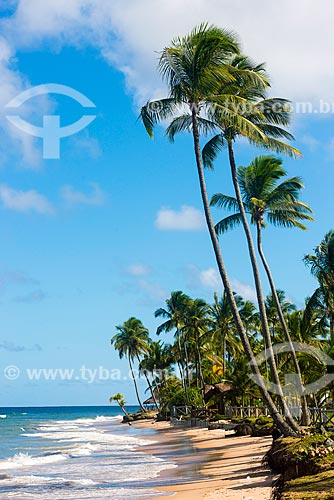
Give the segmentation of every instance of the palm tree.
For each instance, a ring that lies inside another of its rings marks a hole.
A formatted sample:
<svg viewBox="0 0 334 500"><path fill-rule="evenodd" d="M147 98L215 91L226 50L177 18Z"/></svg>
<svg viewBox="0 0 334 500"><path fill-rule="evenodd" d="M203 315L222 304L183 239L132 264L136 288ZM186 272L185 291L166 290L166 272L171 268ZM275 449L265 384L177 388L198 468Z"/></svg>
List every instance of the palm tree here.
<svg viewBox="0 0 334 500"><path fill-rule="evenodd" d="M129 417L128 412L127 412L125 407L126 403L124 396L120 393L116 393L115 395L110 397L109 400L110 404L111 403L115 401L120 407L125 415L125 416Z"/></svg>
<svg viewBox="0 0 334 500"><path fill-rule="evenodd" d="M271 341L269 327L266 315L265 304L260 275L252 234L248 223L237 173L233 144L239 136L245 137L252 143L258 146L295 156L301 155L298 150L277 139L279 138L292 139L292 135L279 125L287 126L289 122L289 113L287 109L287 101L279 98L265 99L265 89L269 84L268 79L264 85L241 83L236 84L232 82L230 86L230 92L239 92L238 96L243 96L247 102L240 114L254 125L247 132L227 116L221 113L219 109L215 110L213 118L222 131L210 140L203 149L203 159L206 166L212 168L213 161L222 147L227 146L233 184L241 220L246 237L255 284L262 327L262 331L268 352L271 371L275 382L279 390L279 399L291 426L298 430L284 399L280 383Z"/></svg>
<svg viewBox="0 0 334 500"><path fill-rule="evenodd" d="M331 346L334 346L334 230L330 230L324 237L319 246L315 248L314 254L309 254L304 257L304 261L310 268L312 275L318 280L318 287L309 299L306 308L306 314L311 315L315 310L322 311L322 323L328 320Z"/></svg>
<svg viewBox="0 0 334 500"><path fill-rule="evenodd" d="M229 301L236 325L252 370L261 388L262 395L278 427L286 434L294 434L293 424L287 424L277 409L268 391L262 378L243 325L234 297L232 288L226 271L221 251L211 215L200 148L200 132L208 132L218 128L211 118L219 112L223 116L227 116L245 135L252 129L255 135L265 136L258 127L234 108L239 104L244 104L245 98L229 90L232 83L238 84L242 81L244 85L256 82L259 89L265 85L260 69L253 70L240 64L239 68L230 64L232 56L240 53L239 44L231 33L217 27L201 24L185 37L176 39L160 53L159 69L169 88L169 94L167 98L149 102L141 109L141 118L148 133L153 138L153 127L161 121L172 118L166 133L172 141L175 134L186 130L192 132L196 165L205 217L220 275ZM224 84L228 89L227 93L221 92ZM257 115L263 116L258 109Z"/></svg>
<svg viewBox="0 0 334 500"><path fill-rule="evenodd" d="M139 394L135 376L134 377L133 362L135 358L139 360L140 356L146 352L148 348L149 333L140 320L134 317L132 317L120 325L116 327L117 333L111 338L111 344L118 352L120 359L124 356L128 359L132 377L139 406L144 413L146 411L141 401Z"/></svg>
<svg viewBox="0 0 334 500"><path fill-rule="evenodd" d="M188 359L187 344L183 335L183 331L187 318L187 310L191 300L189 296L180 291L171 292L171 298L166 300L166 308L160 308L155 311L155 317L161 317L166 318L166 321L157 328L157 335L159 335L163 332L169 332L175 330L174 336L177 342L179 353L179 364L181 379L186 392L186 385L190 383L190 379L188 369ZM183 346L181 340L182 338Z"/></svg>
<svg viewBox="0 0 334 500"><path fill-rule="evenodd" d="M195 362L196 383L197 389L201 383L202 394L204 399L204 384L205 386L202 370L202 365L201 348L204 338L209 331L209 327L212 325L212 321L209 315L209 308L207 303L201 299L196 299L189 302L185 326L183 330L184 332L185 338L190 345L194 347L194 353L193 358Z"/></svg>
<svg viewBox="0 0 334 500"><path fill-rule="evenodd" d="M152 398L157 408L159 408L159 404L155 393L159 394L159 386L157 382L165 381L165 374L164 372L171 368L172 358L170 354L170 345L163 345L161 341L154 341L149 338L147 351L144 355L139 365L140 371L144 373L146 377ZM152 385L150 382L148 375L150 372L152 379Z"/></svg>
<svg viewBox="0 0 334 500"><path fill-rule="evenodd" d="M235 326L233 317L229 303L227 299L226 292L223 292L221 299L218 299L218 295L214 293L214 302L210 309L210 314L213 320L214 324L212 331L212 338L217 341L217 354L222 356L222 374L225 378L226 366L226 361L227 355L235 357L235 355L241 353L240 347L235 336ZM239 296L235 294L235 300L239 309L244 305L243 299Z"/></svg>
<svg viewBox="0 0 334 500"><path fill-rule="evenodd" d="M275 290L277 299L276 300L272 293L267 295L265 302L267 313L268 320L273 340L283 341L281 337L282 337L282 330L284 332L282 326L282 321L280 320L279 311L283 318L284 323L290 336L289 330L286 319L290 314L296 310L296 306L285 298L285 292L282 290ZM286 335L284 333L285 341L286 339ZM278 300L278 306L276 305Z"/></svg>
<svg viewBox="0 0 334 500"><path fill-rule="evenodd" d="M299 221L314 220L309 214L313 212L309 206L299 200L299 193L303 187L302 180L298 177L287 179L279 183L280 179L286 175L286 171L282 166L282 160L271 156L259 156L254 159L250 166L237 168L237 174L244 212L251 215L251 222L256 225L257 233L257 246L260 257L268 278L273 299L286 340L289 344L293 357L297 374L301 380L301 375L297 360L286 323L279 298L271 271L263 250L262 241L262 229L266 226L265 218L275 226L286 227L297 227L305 231L306 227ZM216 226L217 233L222 234L227 230L234 227L242 222L242 216L237 198L218 193L212 197L211 205L218 206L234 210L233 214L220 221ZM303 424L308 425L309 421L306 402L304 398Z"/></svg>

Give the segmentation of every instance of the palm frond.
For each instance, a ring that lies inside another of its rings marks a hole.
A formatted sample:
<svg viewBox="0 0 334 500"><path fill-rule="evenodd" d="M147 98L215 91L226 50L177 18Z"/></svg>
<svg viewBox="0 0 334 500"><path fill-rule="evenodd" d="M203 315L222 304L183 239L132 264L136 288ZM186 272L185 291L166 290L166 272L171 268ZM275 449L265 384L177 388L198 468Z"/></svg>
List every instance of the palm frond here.
<svg viewBox="0 0 334 500"><path fill-rule="evenodd" d="M241 220L241 215L240 213L236 213L226 217L220 221L215 225L215 230L217 234L218 235L222 234L234 228L241 223L242 219Z"/></svg>
<svg viewBox="0 0 334 500"><path fill-rule="evenodd" d="M302 153L296 148L274 138L264 137L264 133L259 137L253 136L249 138L250 143L256 146L267 150L274 151L277 153L283 153L289 155L287 156L298 158L302 156Z"/></svg>
<svg viewBox="0 0 334 500"><path fill-rule="evenodd" d="M235 211L239 210L239 206L237 201L236 198L231 196L225 195L221 193L217 193L212 196L210 203L211 206L217 206L217 207Z"/></svg>
<svg viewBox="0 0 334 500"><path fill-rule="evenodd" d="M202 150L202 158L204 167L213 170L214 166L213 163L217 156L220 151L226 146L226 142L222 134L218 134L208 141Z"/></svg>
<svg viewBox="0 0 334 500"><path fill-rule="evenodd" d="M160 122L164 120L172 117L177 109L180 103L173 98L162 99L153 101L149 101L146 105L142 107L139 118L143 123L146 130L151 139L153 137L153 130L155 125Z"/></svg>
<svg viewBox="0 0 334 500"><path fill-rule="evenodd" d="M171 142L174 142L175 135L181 132L191 132L193 124L192 121L192 116L189 114L185 114L178 117L174 118L167 128L166 131L166 135ZM196 118L199 131L201 135L206 135L213 132L216 128L216 124L211 121L201 117L197 116Z"/></svg>

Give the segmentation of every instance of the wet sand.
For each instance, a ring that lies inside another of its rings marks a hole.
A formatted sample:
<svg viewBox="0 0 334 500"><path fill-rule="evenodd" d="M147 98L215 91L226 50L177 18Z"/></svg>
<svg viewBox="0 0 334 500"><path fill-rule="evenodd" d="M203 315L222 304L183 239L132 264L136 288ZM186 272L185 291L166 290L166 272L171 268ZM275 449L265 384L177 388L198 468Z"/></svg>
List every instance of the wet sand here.
<svg viewBox="0 0 334 500"><path fill-rule="evenodd" d="M176 500L214 500L218 499L231 500L269 500L271 493L271 485L274 478L270 470L261 464L264 455L270 446L272 441L271 437L256 438L252 437L238 437L229 435L225 436L225 431L196 428L186 429L172 426L167 422L154 423L149 421L134 424L139 428L149 427L158 431L154 437L155 443L144 447L143 450L156 456L173 461L178 467L174 469L170 469L162 473L165 480L169 485L157 489L162 492L174 494L172 498Z"/></svg>

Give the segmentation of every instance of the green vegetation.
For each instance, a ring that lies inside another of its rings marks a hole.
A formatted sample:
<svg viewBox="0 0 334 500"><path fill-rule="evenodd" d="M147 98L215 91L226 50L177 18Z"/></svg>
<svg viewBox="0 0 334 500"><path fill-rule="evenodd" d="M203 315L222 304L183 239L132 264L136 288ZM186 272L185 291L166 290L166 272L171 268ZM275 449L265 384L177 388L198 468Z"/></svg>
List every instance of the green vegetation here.
<svg viewBox="0 0 334 500"><path fill-rule="evenodd" d="M159 69L168 91L165 98L149 102L141 109L140 118L151 139L156 126L167 122L166 137L173 142L177 134L187 132L191 134L196 175L198 179L205 219L223 290L222 297L215 293L211 303L175 290L153 315L161 322L156 331L157 336L167 334L170 344L152 339L139 319L131 318L120 325L111 341L121 358L127 356L132 374L134 362L146 378L149 392L161 416L168 417L171 406L205 406L224 419L226 406L266 406L271 417L239 422L258 432L268 432L274 426L292 441L279 460L301 468L307 463L318 474L317 460L331 462L331 447L321 448L321 437L304 437L302 427L309 424L309 406L325 406L333 403L334 383L317 385L313 392L304 389L326 374L328 368L324 358L295 350L296 342L304 342L330 356L334 351L334 231L329 231L312 255L305 256L304 260L318 282L318 287L300 310L287 299L289 293L277 289L262 241L266 222L278 227L306 229L306 223L313 220L311 208L300 197L304 184L299 177L289 178L282 161L271 152L297 157L301 153L288 143L294 138L287 130L291 117L289 101L282 98L268 98L269 78L264 65L253 62L242 53L237 36L219 27L201 24L185 36L174 39L160 54ZM256 293L256 304L235 294L223 258L224 232L238 226L243 229ZM205 169L213 169L226 149L230 173L233 189L231 193L221 194L217 185L210 201L206 183ZM272 153L255 157L248 166L237 166L236 149L241 138ZM294 418L290 408L301 394L302 418ZM210 206L218 207L225 211L215 225ZM296 373L297 383L285 385L285 374ZM284 342L289 349L274 353L274 344ZM263 292L263 276L271 293L266 297ZM282 259L288 258L288 244L283 244ZM266 381L275 384L276 391L269 391ZM139 405L144 409L134 380ZM256 355L265 352L262 363ZM289 401L283 388L290 390Z"/></svg>
<svg viewBox="0 0 334 500"><path fill-rule="evenodd" d="M128 414L125 407L126 403L124 396L120 393L116 393L115 395L110 397L109 400L110 403L115 402L119 405L126 417Z"/></svg>

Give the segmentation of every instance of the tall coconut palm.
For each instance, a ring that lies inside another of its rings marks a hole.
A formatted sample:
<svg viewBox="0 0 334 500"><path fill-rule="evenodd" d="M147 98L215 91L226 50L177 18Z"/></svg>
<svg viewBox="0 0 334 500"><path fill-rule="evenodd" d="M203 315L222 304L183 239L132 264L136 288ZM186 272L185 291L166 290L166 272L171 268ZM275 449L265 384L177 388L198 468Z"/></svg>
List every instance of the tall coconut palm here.
<svg viewBox="0 0 334 500"><path fill-rule="evenodd" d="M169 351L170 345L163 345L161 341L154 341L149 338L147 351L144 355L139 365L139 369L145 374L151 394L153 400L157 408L159 408L159 403L156 397L156 391L159 396L159 383L163 382L165 378L165 372L171 367L172 359ZM152 379L152 385L148 376L150 372Z"/></svg>
<svg viewBox="0 0 334 500"><path fill-rule="evenodd" d="M265 85L244 81L232 82L229 86L229 92L236 93L245 99L244 105L239 113L255 126L247 131L238 125L235 120L220 111L218 107L213 111L212 118L217 124L221 131L208 142L202 151L204 163L207 167L213 168L213 161L221 149L226 146L228 150L228 154L233 184L238 207L247 242L254 279L263 334L269 356L268 360L274 380L279 390L279 400L287 415L287 418L293 427L297 428L288 409L282 393L275 361L265 307L265 303L260 274L252 234L248 222L241 192L234 153L234 143L241 136L258 146L294 156L300 155L298 150L280 140L282 138L292 140L293 136L281 127L289 124L290 115L288 107L288 101L278 98L265 99L266 89L270 84L264 75ZM241 59L236 58L233 63L238 67ZM252 66L251 61L247 65ZM246 64L241 60L242 65Z"/></svg>
<svg viewBox="0 0 334 500"><path fill-rule="evenodd" d="M226 364L227 352L231 356L235 357L237 354L241 354L242 347L235 337L235 326L233 317L229 303L225 291L220 299L216 293L214 295L214 302L210 309L210 314L214 323L212 331L212 337L217 343L217 354L222 356L222 374L225 378L226 368ZM244 303L243 298L235 294L235 300L239 309Z"/></svg>
<svg viewBox="0 0 334 500"><path fill-rule="evenodd" d="M314 254L309 254L304 257L304 261L310 268L312 275L318 280L318 287L309 299L306 308L306 314L311 315L314 310L322 311L323 322L327 320L329 324L330 341L332 346L334 346L334 230L330 230L324 237L319 246L315 248Z"/></svg>
<svg viewBox="0 0 334 500"><path fill-rule="evenodd" d="M301 383L301 376L297 358L295 354L284 315L271 271L263 250L262 239L262 231L266 224L265 219L270 223L276 226L287 227L297 227L305 231L306 226L300 222L314 220L311 216L312 211L309 206L299 200L299 194L303 186L301 179L297 177L286 179L279 183L282 177L286 176L286 172L282 165L282 160L271 156L259 156L254 159L249 167L239 167L237 171L238 183L240 187L244 212L251 215L251 222L256 225L257 233L257 246L259 254L268 278L273 299L286 340L289 344L293 357L296 371ZM233 214L220 221L215 227L219 235L241 223L242 223L242 216L237 198L218 193L212 197L210 204L234 210ZM309 421L305 397L303 403L303 424L308 425Z"/></svg>
<svg viewBox="0 0 334 500"><path fill-rule="evenodd" d="M118 353L121 360L125 356L128 360L139 406L144 413L146 411L141 401L139 394L136 380L133 369L133 362L135 358L139 361L141 355L147 352L148 346L149 333L140 320L134 317L131 317L121 325L115 327L117 332L111 339L111 344Z"/></svg>
<svg viewBox="0 0 334 500"><path fill-rule="evenodd" d="M240 53L239 45L234 35L217 27L203 24L196 28L187 36L173 40L160 54L159 69L169 88L169 94L167 98L149 102L141 109L141 118L149 135L153 138L153 128L157 123L172 118L166 133L172 141L175 134L186 130L192 132L196 165L205 217L220 275L229 301L236 325L252 370L260 386L262 395L278 427L286 434L294 434L293 423L287 424L275 405L265 385L245 331L234 297L233 292L226 270L211 214L204 173L200 143L200 132L206 133L217 128L216 124L209 118L217 113L228 118L245 134L265 138L264 134L259 127L236 109L237 105L243 105L246 99L239 95L235 88L230 91L230 84L243 82L244 86L253 83L253 87L262 88L266 87L260 69L253 70L246 67L238 67L230 64L232 56ZM254 111L259 118L264 116L259 109ZM224 84L229 91L224 93L222 89Z"/></svg>
<svg viewBox="0 0 334 500"><path fill-rule="evenodd" d="M180 374L185 391L186 391L186 385L190 383L190 379L188 371L188 359L187 345L183 336L183 329L186 323L188 312L188 307L191 300L189 296L180 291L171 292L171 297L166 300L166 307L157 309L155 312L155 318L161 317L167 320L157 328L157 335L159 335L163 332L169 332L175 330L174 336L177 342L179 353Z"/></svg>
<svg viewBox="0 0 334 500"><path fill-rule="evenodd" d="M212 325L212 320L209 315L209 306L204 300L200 299L190 300L188 307L186 323L184 327L184 331L185 337L190 346L194 346L194 353L193 358L195 362L196 384L198 388L200 383L204 398L204 382L202 370L202 362L201 349L204 339L210 330L210 326Z"/></svg>

